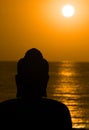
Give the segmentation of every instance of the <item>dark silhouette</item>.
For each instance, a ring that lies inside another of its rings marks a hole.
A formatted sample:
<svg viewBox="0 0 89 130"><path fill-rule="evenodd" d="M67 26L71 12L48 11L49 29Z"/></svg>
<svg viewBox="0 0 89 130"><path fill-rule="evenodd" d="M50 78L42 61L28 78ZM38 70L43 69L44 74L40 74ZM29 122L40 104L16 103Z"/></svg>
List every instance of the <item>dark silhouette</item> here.
<svg viewBox="0 0 89 130"><path fill-rule="evenodd" d="M71 130L72 128L72 123L70 114L69 110L66 105L65 105L62 103L52 99L48 99L47 96L46 90L49 77L49 66L48 62L42 55L40 51L34 48L33 48L29 50L28 50L23 58L18 61L17 66L17 75L15 76L16 78L17 92L16 97L18 98L5 101L0 104L0 115L2 115L1 117L5 119L5 118L23 120L27 120L25 119L34 120L58 120L58 126L64 130Z"/></svg>

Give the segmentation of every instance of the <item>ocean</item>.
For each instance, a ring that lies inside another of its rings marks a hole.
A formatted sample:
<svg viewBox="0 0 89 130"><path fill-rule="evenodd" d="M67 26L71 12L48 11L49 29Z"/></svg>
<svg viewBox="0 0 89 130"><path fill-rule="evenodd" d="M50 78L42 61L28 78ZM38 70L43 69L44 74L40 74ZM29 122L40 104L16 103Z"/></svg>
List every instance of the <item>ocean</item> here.
<svg viewBox="0 0 89 130"><path fill-rule="evenodd" d="M49 62L49 76L50 76L47 89L47 94L49 98L57 100L62 102L68 106L72 118L73 128L84 128L89 129L89 62L75 62L67 61L63 61L61 62ZM16 96L16 86L15 81L16 67L17 63L15 62L11 62L7 61L9 62L0 62L0 102L1 102L8 99L15 98Z"/></svg>

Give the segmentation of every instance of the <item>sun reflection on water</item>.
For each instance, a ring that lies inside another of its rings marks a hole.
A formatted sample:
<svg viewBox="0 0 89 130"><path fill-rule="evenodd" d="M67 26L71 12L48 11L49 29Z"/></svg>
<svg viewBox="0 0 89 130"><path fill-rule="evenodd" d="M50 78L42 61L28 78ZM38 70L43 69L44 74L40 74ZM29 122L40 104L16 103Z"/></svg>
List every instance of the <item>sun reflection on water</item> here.
<svg viewBox="0 0 89 130"><path fill-rule="evenodd" d="M73 128L87 128L85 127L89 124L89 120L86 120L85 115L87 116L87 115L82 107L83 106L82 102L81 104L79 99L81 98L81 95L78 94L79 89L78 91L79 86L76 80L75 81L76 71L74 67L73 68L74 64L75 63L69 62L62 62L60 67L59 68L58 72L57 72L59 76L58 80L56 82L59 84L55 84L54 87L55 89L54 90L53 97L58 100L63 102L63 103L67 105L70 111L71 116L72 118ZM86 121L86 125L85 123Z"/></svg>

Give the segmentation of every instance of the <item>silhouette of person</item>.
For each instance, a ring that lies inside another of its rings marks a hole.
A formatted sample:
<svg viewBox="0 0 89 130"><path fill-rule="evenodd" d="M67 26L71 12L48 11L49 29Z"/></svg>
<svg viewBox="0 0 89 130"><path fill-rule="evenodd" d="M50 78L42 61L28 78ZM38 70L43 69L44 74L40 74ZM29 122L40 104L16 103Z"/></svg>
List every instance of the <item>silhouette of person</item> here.
<svg viewBox="0 0 89 130"><path fill-rule="evenodd" d="M39 50L35 48L32 48L25 53L24 57L19 60L17 64L17 73L15 77L16 80L17 90L16 98L14 99L10 99L6 101L1 102L0 105L0 117L4 118L4 119L9 117L9 119L13 119L24 120L28 119L31 120L58 120L58 127L64 130L70 130L72 129L72 125L71 116L69 110L66 105L58 101L51 99L48 98L47 95L46 89L49 78L49 66L48 62L43 56Z"/></svg>

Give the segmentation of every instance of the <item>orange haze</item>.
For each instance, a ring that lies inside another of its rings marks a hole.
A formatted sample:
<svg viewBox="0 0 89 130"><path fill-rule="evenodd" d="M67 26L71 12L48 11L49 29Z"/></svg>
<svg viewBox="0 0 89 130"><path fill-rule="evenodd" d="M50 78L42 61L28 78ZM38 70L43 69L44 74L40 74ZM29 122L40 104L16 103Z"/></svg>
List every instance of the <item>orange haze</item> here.
<svg viewBox="0 0 89 130"><path fill-rule="evenodd" d="M50 61L73 60L71 61L89 61L89 1L87 0L36 0L1 0L0 3L0 60L17 60L24 55L24 52L30 48L35 47L41 50L44 56ZM66 18L62 16L61 10L62 8L65 4L72 4L75 8L75 14L74 16L70 18Z"/></svg>

